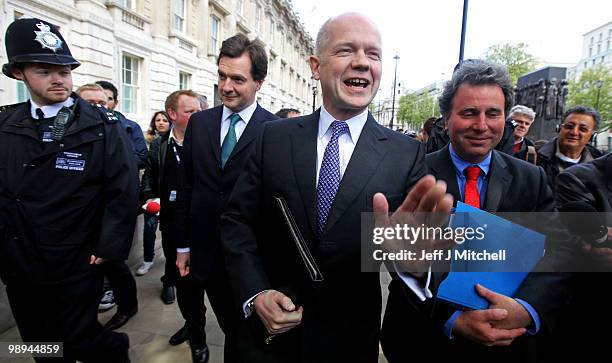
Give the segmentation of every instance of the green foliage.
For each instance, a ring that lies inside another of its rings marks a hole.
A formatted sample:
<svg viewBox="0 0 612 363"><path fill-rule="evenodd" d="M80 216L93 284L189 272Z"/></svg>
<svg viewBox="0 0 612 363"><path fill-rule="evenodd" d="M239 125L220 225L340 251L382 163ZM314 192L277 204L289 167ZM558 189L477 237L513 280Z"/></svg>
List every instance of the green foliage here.
<svg viewBox="0 0 612 363"><path fill-rule="evenodd" d="M600 65L589 69L581 73L579 81L570 81L568 98L565 109L578 105L586 106L594 108L601 114L602 124L599 131L611 128L612 124L612 72L610 68ZM597 96L599 90L599 101L597 104ZM600 80L601 82L601 88L598 87Z"/></svg>
<svg viewBox="0 0 612 363"><path fill-rule="evenodd" d="M489 47L485 54L485 59L489 61L507 66L513 85L516 85L517 79L521 76L534 70L538 61L534 56L527 52L527 45L524 43L519 43L515 45L510 43L504 43L495 45Z"/></svg>
<svg viewBox="0 0 612 363"><path fill-rule="evenodd" d="M433 116L439 116L440 113L438 100L427 93L418 94L413 92L402 96L399 101L399 108L397 114L397 120L404 125L409 125L416 129L421 128L426 119Z"/></svg>

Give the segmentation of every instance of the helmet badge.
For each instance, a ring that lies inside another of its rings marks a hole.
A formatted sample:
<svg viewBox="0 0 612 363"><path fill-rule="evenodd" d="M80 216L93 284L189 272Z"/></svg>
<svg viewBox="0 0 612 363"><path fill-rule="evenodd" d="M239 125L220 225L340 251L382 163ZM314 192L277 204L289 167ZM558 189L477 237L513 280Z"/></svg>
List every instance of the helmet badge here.
<svg viewBox="0 0 612 363"><path fill-rule="evenodd" d="M52 33L49 25L39 22L41 23L36 24L37 28L41 31L35 31L36 36L35 40L39 42L44 50L46 48L51 50L54 52L62 48L62 42L60 38L56 34Z"/></svg>

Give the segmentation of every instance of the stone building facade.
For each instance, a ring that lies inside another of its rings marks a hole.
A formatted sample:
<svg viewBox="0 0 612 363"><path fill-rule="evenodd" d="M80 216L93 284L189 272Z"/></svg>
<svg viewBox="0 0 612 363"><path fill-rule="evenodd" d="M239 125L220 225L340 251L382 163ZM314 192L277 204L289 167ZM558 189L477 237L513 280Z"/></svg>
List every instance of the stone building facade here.
<svg viewBox="0 0 612 363"><path fill-rule="evenodd" d="M216 56L223 40L237 33L242 33L253 39L257 38L264 42L269 55L269 67L268 78L258 95L258 103L275 113L282 107L291 107L308 114L312 109L313 85L307 60L314 47L313 40L307 33L287 0L0 0L0 34L2 45L0 64L7 61L3 40L7 26L21 16L40 17L59 27L74 55L83 64L73 72L74 87L98 80L109 80L119 88L119 110L146 128L152 114L162 108L166 95L178 89L191 89L207 97L211 106L218 103ZM0 105L27 100L27 92L22 82L0 77Z"/></svg>

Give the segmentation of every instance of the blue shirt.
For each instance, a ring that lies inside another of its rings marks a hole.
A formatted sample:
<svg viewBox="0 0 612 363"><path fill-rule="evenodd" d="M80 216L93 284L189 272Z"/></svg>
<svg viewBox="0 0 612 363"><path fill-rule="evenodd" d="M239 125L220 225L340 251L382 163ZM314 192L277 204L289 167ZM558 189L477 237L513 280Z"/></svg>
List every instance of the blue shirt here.
<svg viewBox="0 0 612 363"><path fill-rule="evenodd" d="M477 164L470 163L462 159L454 150L451 143L449 144L449 148L451 159L455 169L458 184L462 201L464 198L464 192L466 181L464 170L470 166L477 166L484 172L480 174L477 182L481 205L481 208L484 204L484 199L485 199L492 152L490 152L484 160ZM539 316L533 307L528 303L520 299L514 299L528 311L532 319L532 323L528 328L528 334L533 335L539 331L540 327L540 321ZM453 339L452 329L456 320L462 312L460 311L455 311L444 325L443 329L447 337Z"/></svg>

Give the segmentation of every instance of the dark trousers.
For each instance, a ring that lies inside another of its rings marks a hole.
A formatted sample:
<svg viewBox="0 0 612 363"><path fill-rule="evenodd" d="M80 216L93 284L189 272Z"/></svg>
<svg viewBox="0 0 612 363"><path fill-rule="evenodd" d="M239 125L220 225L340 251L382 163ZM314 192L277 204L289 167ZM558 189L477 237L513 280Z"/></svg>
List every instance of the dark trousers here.
<svg viewBox="0 0 612 363"><path fill-rule="evenodd" d="M238 362L237 351L238 324L241 318L241 312L237 309L225 269L222 267L214 269L206 280L200 281L194 278L191 274L179 279L177 286L177 300L182 313L185 318L187 327L191 333L191 345L201 346L206 342L205 325L206 321L205 314L204 293L207 292L211 306L221 328L225 335L224 356L224 363Z"/></svg>
<svg viewBox="0 0 612 363"><path fill-rule="evenodd" d="M164 286L173 286L177 285L177 280L179 279L180 275L176 266L176 258L177 256L176 245L173 232L173 228L164 226L162 229L162 248L164 253L165 259L165 264L164 275L160 278Z"/></svg>
<svg viewBox="0 0 612 363"><path fill-rule="evenodd" d="M154 258L154 249L156 237L156 231L158 227L158 215L148 213L144 213L143 240L143 258L145 262L152 262Z"/></svg>
<svg viewBox="0 0 612 363"><path fill-rule="evenodd" d="M135 281L131 271L124 261L106 261L100 265L104 276L107 278L114 293L115 301L118 307L119 312L126 313L138 306L137 297L137 290Z"/></svg>
<svg viewBox="0 0 612 363"><path fill-rule="evenodd" d="M129 362L128 355L129 339L126 334L113 332L103 329L97 319L97 310L103 284L101 274L93 274L75 282L52 285L40 285L18 281L11 281L7 286L7 293L12 311L23 341L28 342L63 342L64 346L63 358L34 358L38 362L73 362L77 360L84 362Z"/></svg>

